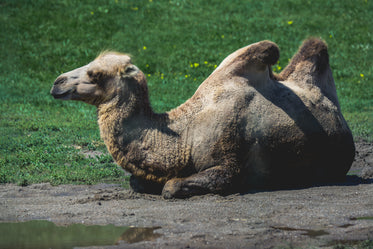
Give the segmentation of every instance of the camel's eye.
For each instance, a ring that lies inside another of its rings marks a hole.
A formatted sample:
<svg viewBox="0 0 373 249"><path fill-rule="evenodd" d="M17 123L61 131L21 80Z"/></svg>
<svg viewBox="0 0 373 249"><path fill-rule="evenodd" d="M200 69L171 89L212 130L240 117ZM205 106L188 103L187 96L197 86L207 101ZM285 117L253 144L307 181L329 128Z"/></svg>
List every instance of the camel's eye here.
<svg viewBox="0 0 373 249"><path fill-rule="evenodd" d="M123 77L132 77L138 73L139 69L134 65L130 65L126 67L122 73L121 73Z"/></svg>
<svg viewBox="0 0 373 249"><path fill-rule="evenodd" d="M87 70L87 74L91 79L93 76L93 71L89 70L88 72Z"/></svg>
<svg viewBox="0 0 373 249"><path fill-rule="evenodd" d="M95 83L97 83L103 80L104 76L104 75L101 71L97 71L95 72L91 70L90 69L87 73L90 79Z"/></svg>
<svg viewBox="0 0 373 249"><path fill-rule="evenodd" d="M125 73L125 74L129 74L137 70L135 68L134 66L128 66L127 68L126 66Z"/></svg>

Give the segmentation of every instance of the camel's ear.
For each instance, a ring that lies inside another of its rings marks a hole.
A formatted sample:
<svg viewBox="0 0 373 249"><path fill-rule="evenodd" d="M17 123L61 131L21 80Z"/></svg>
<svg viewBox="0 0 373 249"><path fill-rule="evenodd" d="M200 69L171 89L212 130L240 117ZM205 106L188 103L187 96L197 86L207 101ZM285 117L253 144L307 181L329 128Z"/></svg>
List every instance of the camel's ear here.
<svg viewBox="0 0 373 249"><path fill-rule="evenodd" d="M121 72L121 77L133 77L137 74L139 70L137 66L131 64L124 68Z"/></svg>

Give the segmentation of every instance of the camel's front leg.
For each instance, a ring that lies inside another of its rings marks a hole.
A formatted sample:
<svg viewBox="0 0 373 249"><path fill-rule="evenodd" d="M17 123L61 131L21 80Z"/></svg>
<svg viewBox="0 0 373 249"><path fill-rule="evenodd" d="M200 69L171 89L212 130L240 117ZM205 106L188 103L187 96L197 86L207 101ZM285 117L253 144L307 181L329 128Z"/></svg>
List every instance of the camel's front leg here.
<svg viewBox="0 0 373 249"><path fill-rule="evenodd" d="M162 192L162 196L167 199L172 198L184 198L189 197L195 195L201 195L209 193L224 194L228 194L234 192L236 187L234 183L236 182L235 179L238 174L236 169L225 166L216 166L184 178L175 178L167 181L164 187Z"/></svg>

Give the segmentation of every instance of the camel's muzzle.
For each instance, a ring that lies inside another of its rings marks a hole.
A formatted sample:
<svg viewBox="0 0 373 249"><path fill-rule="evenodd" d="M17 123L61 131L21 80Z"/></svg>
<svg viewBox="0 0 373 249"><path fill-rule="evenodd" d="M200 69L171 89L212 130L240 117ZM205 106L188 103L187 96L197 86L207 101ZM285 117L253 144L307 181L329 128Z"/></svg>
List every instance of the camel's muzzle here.
<svg viewBox="0 0 373 249"><path fill-rule="evenodd" d="M71 99L71 95L74 90L71 88L66 88L66 86L64 85L67 81L67 77L58 77L54 83L54 84L50 92L51 95L56 99L60 99L67 100Z"/></svg>
<svg viewBox="0 0 373 249"><path fill-rule="evenodd" d="M56 99L68 100L72 98L71 97L72 90L68 90L64 91L55 87L53 87L50 92L51 95Z"/></svg>

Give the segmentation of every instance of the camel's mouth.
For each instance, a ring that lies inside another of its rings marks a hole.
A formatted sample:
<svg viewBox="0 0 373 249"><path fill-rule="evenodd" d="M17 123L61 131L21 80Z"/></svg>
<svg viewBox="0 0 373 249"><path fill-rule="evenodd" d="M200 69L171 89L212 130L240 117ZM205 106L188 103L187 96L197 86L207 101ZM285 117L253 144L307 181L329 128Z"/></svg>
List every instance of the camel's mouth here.
<svg viewBox="0 0 373 249"><path fill-rule="evenodd" d="M51 93L52 96L56 99L66 100L70 100L71 98L71 91L59 92L53 90L55 89L52 89L50 93Z"/></svg>

